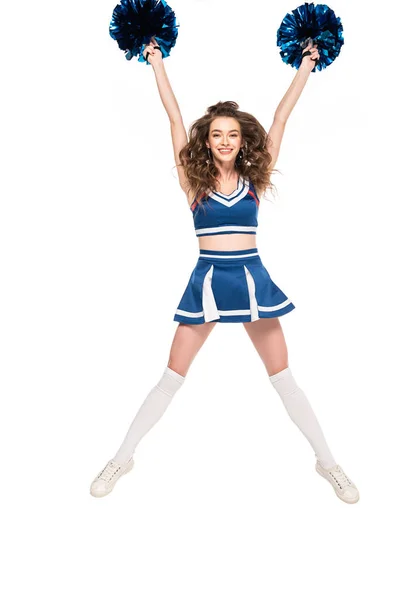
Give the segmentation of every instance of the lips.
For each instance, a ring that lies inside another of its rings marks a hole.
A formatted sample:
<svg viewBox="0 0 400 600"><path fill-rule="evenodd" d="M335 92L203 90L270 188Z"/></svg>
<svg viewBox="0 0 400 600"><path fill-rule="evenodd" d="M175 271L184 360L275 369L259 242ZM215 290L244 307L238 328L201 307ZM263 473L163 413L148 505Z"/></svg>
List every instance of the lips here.
<svg viewBox="0 0 400 600"><path fill-rule="evenodd" d="M225 149L219 149L219 152L223 154L228 154L233 151L231 150L233 149L229 149L223 150Z"/></svg>

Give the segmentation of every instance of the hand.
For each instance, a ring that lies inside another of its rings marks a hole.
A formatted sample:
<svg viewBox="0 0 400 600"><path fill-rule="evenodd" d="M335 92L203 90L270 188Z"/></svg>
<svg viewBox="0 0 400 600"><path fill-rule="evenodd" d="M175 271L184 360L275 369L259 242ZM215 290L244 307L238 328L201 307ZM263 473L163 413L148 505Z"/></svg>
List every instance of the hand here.
<svg viewBox="0 0 400 600"><path fill-rule="evenodd" d="M161 62L162 62L162 55L161 50L153 48L158 45L157 41L156 41L155 37L152 37L150 42L144 49L142 55L143 53L144 59L149 51L148 57L147 55L147 60L152 66Z"/></svg>
<svg viewBox="0 0 400 600"><path fill-rule="evenodd" d="M303 58L300 66L310 71L311 72L316 65L316 60L319 60L320 56L317 47L317 43L310 42L306 48L302 49L302 55L308 50L311 54L306 56Z"/></svg>

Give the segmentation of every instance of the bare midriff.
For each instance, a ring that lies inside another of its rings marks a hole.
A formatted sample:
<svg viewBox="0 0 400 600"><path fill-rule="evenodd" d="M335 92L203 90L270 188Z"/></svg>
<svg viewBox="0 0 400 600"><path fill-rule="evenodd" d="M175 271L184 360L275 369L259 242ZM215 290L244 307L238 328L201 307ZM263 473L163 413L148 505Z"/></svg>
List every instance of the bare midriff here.
<svg viewBox="0 0 400 600"><path fill-rule="evenodd" d="M223 234L204 236L198 237L199 245L199 249L208 250L242 250L256 248L256 234L252 234L242 233L236 234Z"/></svg>

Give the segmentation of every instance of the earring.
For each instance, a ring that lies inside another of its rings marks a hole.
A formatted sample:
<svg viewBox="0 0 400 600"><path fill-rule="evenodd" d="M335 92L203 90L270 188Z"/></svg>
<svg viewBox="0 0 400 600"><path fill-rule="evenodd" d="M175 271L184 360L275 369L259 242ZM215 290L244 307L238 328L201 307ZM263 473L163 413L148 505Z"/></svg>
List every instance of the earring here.
<svg viewBox="0 0 400 600"><path fill-rule="evenodd" d="M241 163L244 158L244 152L242 148L241 149L239 153L238 154L239 160ZM246 160L245 162L247 166L251 166L252 163L250 161ZM245 150L247 155L247 152L248 146L246 141L245 146ZM239 156L240 153L240 158Z"/></svg>
<svg viewBox="0 0 400 600"><path fill-rule="evenodd" d="M212 154L210 149L209 147L207 148L208 152L209 159L206 160L207 165L208 164L210 163L212 158Z"/></svg>

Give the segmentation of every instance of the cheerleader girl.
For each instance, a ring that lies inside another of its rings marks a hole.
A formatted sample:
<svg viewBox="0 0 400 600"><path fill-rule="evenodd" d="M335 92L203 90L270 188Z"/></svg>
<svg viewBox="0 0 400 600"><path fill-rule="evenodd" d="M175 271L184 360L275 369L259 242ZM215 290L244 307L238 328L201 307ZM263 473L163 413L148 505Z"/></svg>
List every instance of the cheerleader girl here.
<svg viewBox="0 0 400 600"><path fill-rule="evenodd" d="M90 490L93 496L102 497L111 492L120 477L132 469L134 452L139 442L161 417L184 382L192 361L217 323L241 322L265 365L270 381L280 397L290 417L307 439L315 453L317 472L331 483L337 496L346 503L356 503L359 498L358 490L333 457L317 419L303 391L298 386L288 365L288 353L279 317L294 309L294 304L271 279L259 256L256 243L257 218L260 195L272 186L270 176L277 160L286 123L319 57L317 46L310 43L303 54L302 62L291 84L276 110L271 128L268 133L252 115L238 110L236 102L220 102L208 108L207 113L191 125L188 138L179 108L166 73L160 48L153 37L143 53L153 68L162 103L168 115L179 182L187 198L188 207L192 212L195 232L199 242L199 257L173 318L178 324L172 343L168 363L160 379L150 391L138 411L118 451L92 482Z"/></svg>

